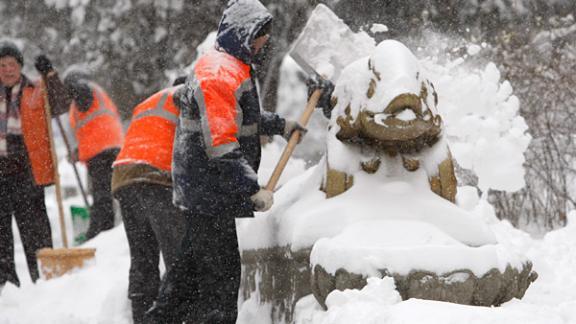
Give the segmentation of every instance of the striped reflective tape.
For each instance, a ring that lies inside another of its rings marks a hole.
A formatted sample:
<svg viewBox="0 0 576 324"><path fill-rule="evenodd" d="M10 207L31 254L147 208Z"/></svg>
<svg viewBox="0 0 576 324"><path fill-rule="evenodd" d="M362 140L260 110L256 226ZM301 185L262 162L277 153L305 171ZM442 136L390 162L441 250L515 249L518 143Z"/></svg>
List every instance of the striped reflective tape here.
<svg viewBox="0 0 576 324"><path fill-rule="evenodd" d="M155 108L142 112L138 114L134 117L133 122L143 118L151 116L159 117L169 121L176 124L178 120L178 116L164 109L164 106L167 100L169 95L166 93L162 95Z"/></svg>
<svg viewBox="0 0 576 324"><path fill-rule="evenodd" d="M98 117L108 115L116 118L116 114L104 105L104 99L99 91L93 91L97 98L99 104L95 111L91 113L80 121L79 114L77 108L74 112L75 118L77 122L75 126L75 131L77 131Z"/></svg>

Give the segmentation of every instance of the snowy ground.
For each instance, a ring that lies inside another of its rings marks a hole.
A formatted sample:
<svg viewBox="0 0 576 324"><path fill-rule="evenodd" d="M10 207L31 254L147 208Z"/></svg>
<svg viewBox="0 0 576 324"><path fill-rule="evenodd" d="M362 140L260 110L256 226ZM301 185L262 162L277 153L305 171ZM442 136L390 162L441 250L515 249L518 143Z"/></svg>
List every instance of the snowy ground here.
<svg viewBox="0 0 576 324"><path fill-rule="evenodd" d="M498 308L473 307L422 300L400 301L388 279L374 279L363 291L348 291L329 295L329 312L323 312L311 297L301 300L298 305L297 324L376 323L494 323L576 323L576 278L572 275L576 265L576 214L570 214L568 227L549 233L541 239L533 239L526 234L513 228L506 222L493 221L490 225L500 241L506 241L527 255L534 263L534 268L539 274L539 279L530 287L522 300L513 300ZM114 229L102 234L86 246L97 247L96 260L82 269L50 281L41 280L34 285L30 282L20 241L16 238L16 256L18 273L22 282L21 289L8 283L0 295L0 324L18 324L39 323L54 324L131 323L129 301L126 296L128 281L129 253L123 226L119 225ZM238 324L268 323L257 313L260 308L251 300L242 308ZM49 194L49 206L56 247L60 245L56 220L56 209ZM263 151L266 156L264 170L268 168L280 151L273 146ZM294 163L291 173L302 169L301 163Z"/></svg>

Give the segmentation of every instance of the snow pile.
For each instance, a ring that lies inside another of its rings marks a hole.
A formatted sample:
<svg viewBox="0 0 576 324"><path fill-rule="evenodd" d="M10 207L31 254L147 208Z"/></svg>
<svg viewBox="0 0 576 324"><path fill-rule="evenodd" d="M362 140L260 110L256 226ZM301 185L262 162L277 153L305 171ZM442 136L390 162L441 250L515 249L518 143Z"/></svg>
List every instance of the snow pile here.
<svg viewBox="0 0 576 324"><path fill-rule="evenodd" d="M454 157L460 166L473 171L478 177L478 187L484 191L490 189L513 191L521 189L524 185L524 154L531 139L527 132L528 128L523 118L519 114L519 99L512 94L512 87L508 81L502 81L499 70L493 63L488 63L483 70L472 70L459 66L464 62L460 58L442 66L434 59L421 60L421 65L435 87L439 97L438 109L444 121L445 134Z"/></svg>
<svg viewBox="0 0 576 324"><path fill-rule="evenodd" d="M296 313L295 322L299 324L340 323L344 324L353 323L384 323L375 321L375 319L385 319L385 314L388 306L401 302L401 298L396 289L393 278L385 277L381 279L377 278L369 278L366 286L361 290L350 290L348 289L343 291L335 290L328 296L326 301L329 311L324 313L311 295L301 299L296 306Z"/></svg>
<svg viewBox="0 0 576 324"><path fill-rule="evenodd" d="M576 277L572 274L576 266L576 211L571 211L568 216L568 224L559 230L547 233L541 241L531 240L523 231L514 236L507 235L510 231L511 226L504 222L499 235L506 238L510 241L520 244L526 249L526 254L532 259L539 274L539 279L534 283L534 287L528 290L524 300L533 304L544 304L557 307L565 312L565 318L570 319L567 323L576 322Z"/></svg>
<svg viewBox="0 0 576 324"><path fill-rule="evenodd" d="M254 219L241 219L237 220L241 250L247 250L290 245L293 251L312 246L311 264L319 264L332 275L341 267L351 272L375 277L383 268L395 273L406 274L415 269L431 271L440 274L459 269L470 269L478 278L494 267L503 272L508 264L519 269L527 259L516 252L511 245L496 244L497 240L484 218L462 209L429 191L426 174L421 170L405 174L401 177L392 179L386 177L385 169L371 176L362 172L355 174L355 185L343 194L329 199L319 189L324 169L320 167L313 167L301 176L285 184L275 195L276 203L268 213L258 213Z"/></svg>
<svg viewBox="0 0 576 324"><path fill-rule="evenodd" d="M486 323L495 324L508 324L512 323L535 324L561 324L572 323L574 316L565 317L563 312L559 312L557 307L538 307L534 305L527 305L515 300L502 307L494 308L467 306L442 302L412 299L392 305L381 304L374 302L350 302L338 307L330 307L327 312L319 311L319 306L312 304L313 300L310 296L300 300L298 306L305 311L297 315L295 324L346 324L351 323L374 324L417 323L434 324ZM307 301L313 305L305 304Z"/></svg>
<svg viewBox="0 0 576 324"><path fill-rule="evenodd" d="M271 313L271 304L262 304L258 302L255 298L251 298L243 302L242 306L239 310L237 321L237 324L264 324L271 323L269 314Z"/></svg>
<svg viewBox="0 0 576 324"><path fill-rule="evenodd" d="M285 184L275 195L275 204L269 212L256 214L256 219L239 220L239 236L242 249L252 249L291 245L293 250L312 245L320 238L335 236L354 223L371 220L415 220L429 223L439 228L453 238L470 245L475 246L494 243L495 239L490 231L482 221L428 190L428 179L423 171L407 172L401 177L387 180L385 167L375 175L369 175L362 172L355 174L355 185L343 194L329 199L319 189L325 171L323 167L319 166L307 170L303 175ZM248 235L255 232L263 233L258 236Z"/></svg>
<svg viewBox="0 0 576 324"><path fill-rule="evenodd" d="M83 247L96 247L96 253L95 260L81 269L49 281L41 280L34 284L30 282L27 272L22 271L25 265L18 265L17 271L23 286L19 289L9 283L1 293L0 300L0 323L12 324L43 323L52 324L131 323L130 305L127 298L129 261L130 257L126 238L123 226L119 226L113 230L105 232ZM56 209L50 207L51 215L55 215Z"/></svg>
<svg viewBox="0 0 576 324"><path fill-rule="evenodd" d="M385 221L377 220L357 223L348 227L340 234L332 238L321 239L315 244L311 254L311 264L319 264L331 274L335 274L338 269L343 268L350 272L367 276L378 276L381 269L386 269L391 273L407 275L413 270L428 271L439 274L443 274L459 269L470 269L477 277L481 277L494 267L503 273L509 264L518 269L522 269L522 264L527 259L509 252L503 246L492 244L474 248L466 245L456 240L429 223L424 222L399 220Z"/></svg>

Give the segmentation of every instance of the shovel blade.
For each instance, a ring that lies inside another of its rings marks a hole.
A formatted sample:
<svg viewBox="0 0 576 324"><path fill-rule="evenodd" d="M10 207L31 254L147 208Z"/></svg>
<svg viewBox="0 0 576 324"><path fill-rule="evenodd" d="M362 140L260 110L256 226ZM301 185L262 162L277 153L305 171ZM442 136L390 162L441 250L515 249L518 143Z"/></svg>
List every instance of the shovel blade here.
<svg viewBox="0 0 576 324"><path fill-rule="evenodd" d="M290 52L291 57L298 63L303 70L309 74L317 74L335 83L342 70L349 64L358 59L369 55L375 49L375 41L369 35L362 31L355 33L331 10L323 4L319 4L312 12L303 30L294 43Z"/></svg>
<svg viewBox="0 0 576 324"><path fill-rule="evenodd" d="M73 249L63 248L58 249L44 248L37 251L37 258L39 261L41 270L45 280L53 278L59 277L69 272L74 269L82 268L87 262L94 259L95 255L96 249L92 248L77 248Z"/></svg>

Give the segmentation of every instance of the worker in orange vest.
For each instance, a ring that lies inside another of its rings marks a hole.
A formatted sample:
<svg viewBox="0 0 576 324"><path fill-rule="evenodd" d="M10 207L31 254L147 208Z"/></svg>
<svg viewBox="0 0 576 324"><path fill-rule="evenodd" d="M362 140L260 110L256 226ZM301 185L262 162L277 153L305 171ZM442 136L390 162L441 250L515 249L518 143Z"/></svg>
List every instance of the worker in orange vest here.
<svg viewBox="0 0 576 324"><path fill-rule="evenodd" d="M114 226L114 220L113 201L111 191L112 164L116 157L123 142L123 133L121 121L116 105L102 88L91 80L90 76L86 71L78 70L67 71L64 83L73 99L69 113L70 123L78 146L70 160L74 162L79 161L87 164L88 174L92 184L92 190L93 202L90 208L90 223L86 235L87 240L93 238L102 231L110 229Z"/></svg>
<svg viewBox="0 0 576 324"><path fill-rule="evenodd" d="M137 324L142 322L145 311L150 308L158 292L160 282L159 259L161 251L167 269L170 269L180 245L186 225L182 212L172 204L172 190L171 169L173 140L180 110L174 103L173 94L181 88L182 79L177 79L173 87L159 91L135 107L131 123L128 129L123 147L113 165L112 188L113 195L119 202L130 249L131 263L129 275L129 287L128 296L131 301L133 322Z"/></svg>
<svg viewBox="0 0 576 324"><path fill-rule="evenodd" d="M55 169L51 154L46 105L46 93L51 110L50 113L55 116L66 112L70 102L63 85L48 58L43 55L36 58L35 66L42 76L43 81L34 82L21 72L24 62L23 54L14 43L8 41L0 42L0 291L7 281L19 286L20 282L16 272L14 260L14 245L12 229L12 217L14 217L23 245L30 276L33 282L40 278L36 258L36 251L45 247L52 247L51 230L45 203L44 188L54 183Z"/></svg>

